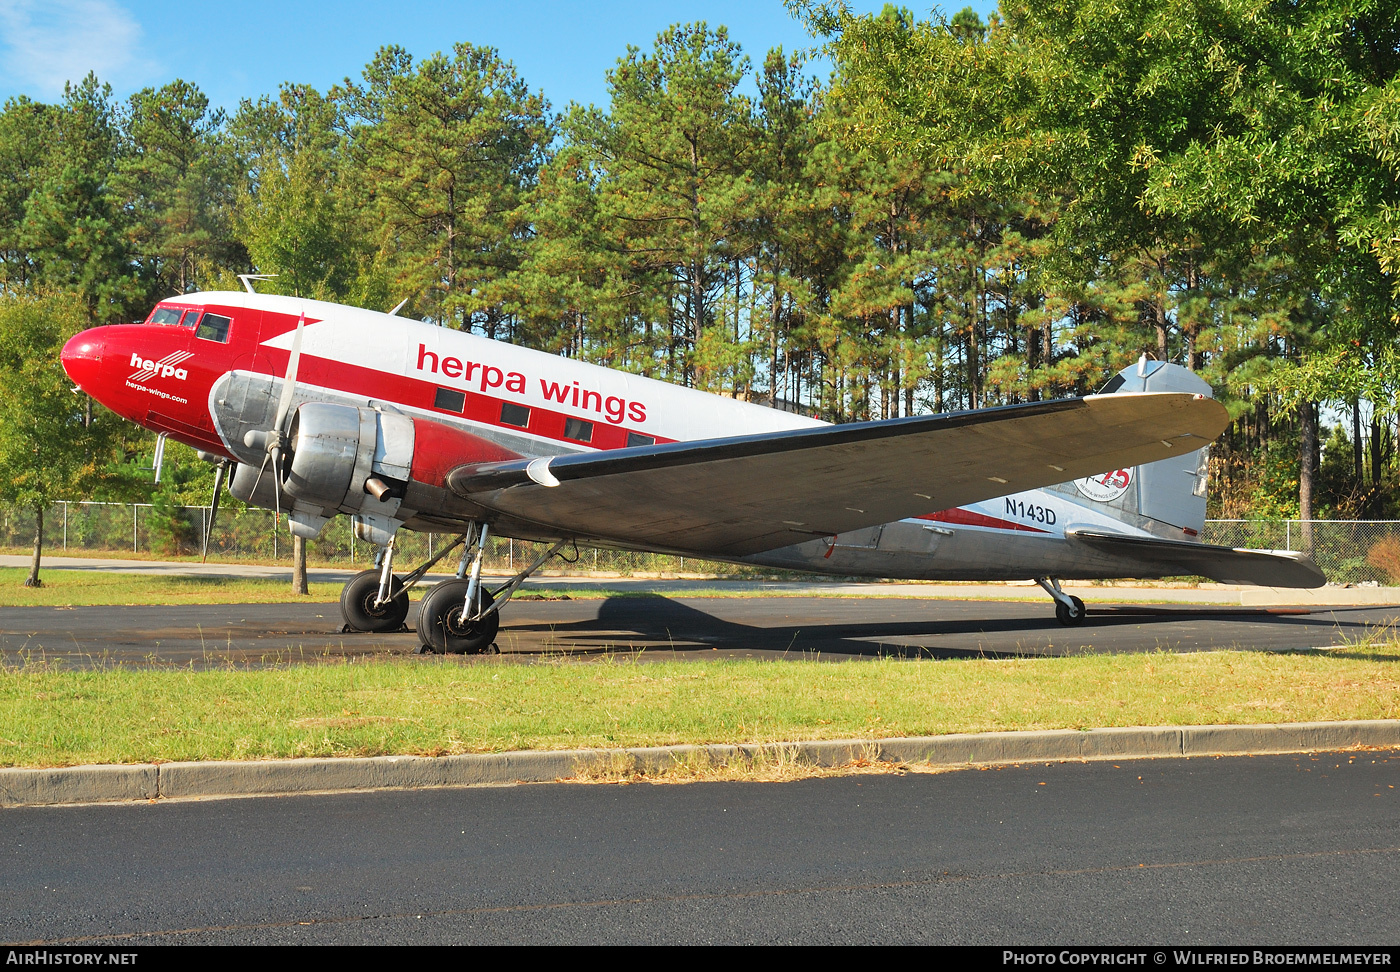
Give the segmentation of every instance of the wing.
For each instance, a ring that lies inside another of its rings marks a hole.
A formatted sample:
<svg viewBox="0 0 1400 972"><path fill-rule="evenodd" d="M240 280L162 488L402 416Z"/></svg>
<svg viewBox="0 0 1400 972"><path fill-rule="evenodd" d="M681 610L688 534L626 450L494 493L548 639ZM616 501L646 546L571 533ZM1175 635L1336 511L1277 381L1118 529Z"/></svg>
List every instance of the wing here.
<svg viewBox="0 0 1400 972"><path fill-rule="evenodd" d="M690 553L740 556L1143 463L1201 448L1223 431L1229 419L1221 404L1197 394L1117 394L1051 402L556 457L462 466L449 472L446 483L454 492L489 510L537 525L543 534Z"/></svg>
<svg viewBox="0 0 1400 972"><path fill-rule="evenodd" d="M1298 552L1252 550L1210 545L1194 542L1100 533L1072 528L1066 531L1067 537L1108 553L1143 560L1161 568L1161 577L1175 574L1204 576L1221 583L1255 585L1285 588L1316 588L1326 584L1326 577L1310 558Z"/></svg>

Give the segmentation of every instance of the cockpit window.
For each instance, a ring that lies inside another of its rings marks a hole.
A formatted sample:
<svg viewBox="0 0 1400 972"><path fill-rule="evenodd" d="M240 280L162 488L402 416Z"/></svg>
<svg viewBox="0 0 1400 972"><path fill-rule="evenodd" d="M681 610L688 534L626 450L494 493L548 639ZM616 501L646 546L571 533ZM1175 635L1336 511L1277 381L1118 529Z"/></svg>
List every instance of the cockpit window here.
<svg viewBox="0 0 1400 972"><path fill-rule="evenodd" d="M189 310L184 313L183 321L181 321L182 326L189 328L193 328L199 319L200 312L197 310Z"/></svg>
<svg viewBox="0 0 1400 972"><path fill-rule="evenodd" d="M157 307L152 313L147 322L160 325L179 325L181 318L182 309L169 307Z"/></svg>
<svg viewBox="0 0 1400 972"><path fill-rule="evenodd" d="M200 320L195 335L198 338L220 342L227 344L231 322L230 318L210 313L205 313Z"/></svg>

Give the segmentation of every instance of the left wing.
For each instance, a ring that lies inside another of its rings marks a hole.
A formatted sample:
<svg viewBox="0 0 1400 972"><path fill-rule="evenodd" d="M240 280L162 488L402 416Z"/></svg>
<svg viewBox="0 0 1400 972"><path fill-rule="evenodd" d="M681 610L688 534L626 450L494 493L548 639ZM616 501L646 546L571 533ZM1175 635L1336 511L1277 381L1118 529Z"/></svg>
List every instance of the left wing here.
<svg viewBox="0 0 1400 972"><path fill-rule="evenodd" d="M1223 405L1197 394L1120 393L1034 404L607 451L540 459L465 465L452 470L445 481L453 491L483 508L538 526L540 534L683 552L741 556L1143 463L1199 449L1221 433L1229 421Z"/></svg>

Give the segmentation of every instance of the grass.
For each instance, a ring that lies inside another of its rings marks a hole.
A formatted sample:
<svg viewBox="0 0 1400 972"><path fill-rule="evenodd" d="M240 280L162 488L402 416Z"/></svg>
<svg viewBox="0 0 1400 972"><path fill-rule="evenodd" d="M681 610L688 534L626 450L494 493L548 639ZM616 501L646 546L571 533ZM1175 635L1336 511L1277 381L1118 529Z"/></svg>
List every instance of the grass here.
<svg viewBox="0 0 1400 972"><path fill-rule="evenodd" d="M292 594L289 580L147 575L90 570L43 570L40 575L43 587L26 589L22 585L29 572L23 568L0 568L0 607L42 606L217 604L246 603L319 602L338 601L342 584L335 583L311 583L309 597Z"/></svg>
<svg viewBox="0 0 1400 972"><path fill-rule="evenodd" d="M1390 634L1340 651L1284 655L1244 651L998 660L923 661L881 660L819 665L756 661L645 663L620 658L585 664L563 660L534 665L458 664L439 658L407 658L249 670L116 669L75 672L37 663L0 669L0 765L39 766L181 760L404 754L435 755L532 749L890 737L954 732L1174 724L1231 724L1400 717L1400 646Z"/></svg>
<svg viewBox="0 0 1400 972"><path fill-rule="evenodd" d="M289 579L234 578L120 573L115 571L46 569L41 572L42 587L28 589L22 585L29 572L24 568L0 568L0 607L209 604L274 603L322 603L339 601L342 583L310 582L308 596L292 594ZM644 593L615 591L586 587L565 591L549 589L523 591L518 600L605 598L619 596L651 596ZM410 600L419 600L427 588L418 586L409 591ZM428 581L440 581L449 575L429 574ZM699 588L689 596L706 596Z"/></svg>

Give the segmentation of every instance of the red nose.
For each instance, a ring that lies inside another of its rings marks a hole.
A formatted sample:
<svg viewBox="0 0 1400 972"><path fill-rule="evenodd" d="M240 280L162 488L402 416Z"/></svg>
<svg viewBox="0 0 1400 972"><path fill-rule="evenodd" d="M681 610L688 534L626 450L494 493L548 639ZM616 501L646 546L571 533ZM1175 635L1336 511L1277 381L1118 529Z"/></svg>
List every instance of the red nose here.
<svg viewBox="0 0 1400 972"><path fill-rule="evenodd" d="M97 328L78 333L65 344L60 356L63 367L74 383L85 390L90 389L97 378L101 362L104 342Z"/></svg>

